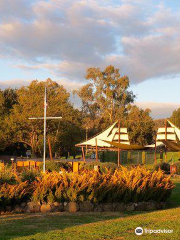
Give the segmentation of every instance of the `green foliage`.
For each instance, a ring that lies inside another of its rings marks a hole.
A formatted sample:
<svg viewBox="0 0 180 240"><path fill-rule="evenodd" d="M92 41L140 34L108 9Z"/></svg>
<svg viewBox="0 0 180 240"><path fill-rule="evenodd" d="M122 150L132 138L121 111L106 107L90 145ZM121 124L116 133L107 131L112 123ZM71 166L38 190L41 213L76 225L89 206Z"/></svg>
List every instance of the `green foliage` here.
<svg viewBox="0 0 180 240"><path fill-rule="evenodd" d="M29 187L27 182L19 182L15 184L11 184L5 183L0 186L0 206L5 206L9 205L14 206L17 204L30 199L30 194L31 196L32 189L30 191L30 187L32 188L32 184L31 187L30 185Z"/></svg>
<svg viewBox="0 0 180 240"><path fill-rule="evenodd" d="M64 88L64 87L55 82L50 79L44 82L32 81L29 86L23 86L14 93L9 90L3 95L7 97L4 99L2 94L0 94L0 106L8 107L9 111L8 115L4 116L2 127L0 131L2 146L8 146L18 142L24 143L31 148L34 156L42 156L43 148L43 127L42 120L29 120L29 117L39 117L43 116L44 94L44 87L47 86L47 116L62 116L64 121L56 120L49 120L47 123L47 137L50 139L52 147L52 155L63 154L68 151L74 153L75 149L74 145L81 140L81 114L79 110L73 108L73 107L69 100L70 95ZM12 95L15 94L16 97L13 102Z"/></svg>
<svg viewBox="0 0 180 240"><path fill-rule="evenodd" d="M53 161L46 161L46 169L49 171L54 171L58 172L62 169L66 170L64 171L68 171L72 170L72 165L70 163L63 161L57 161L59 162L55 161L57 162ZM41 171L43 168L43 162L40 166Z"/></svg>
<svg viewBox="0 0 180 240"><path fill-rule="evenodd" d="M23 182L24 182L26 181L30 183L35 181L37 177L40 177L41 176L40 171L35 169L30 169L32 170L25 170L21 173L20 177Z"/></svg>
<svg viewBox="0 0 180 240"><path fill-rule="evenodd" d="M173 111L171 118L170 116L170 121L174 124L179 128L180 128L180 108L178 108L178 109Z"/></svg>
<svg viewBox="0 0 180 240"><path fill-rule="evenodd" d="M5 169L1 171L0 172L0 206L5 206L9 205L14 206L19 203L29 200L31 195L32 195L33 190L33 185L26 181L22 182L21 178L18 175L13 172L12 168L9 168L5 167Z"/></svg>
<svg viewBox="0 0 180 240"><path fill-rule="evenodd" d="M91 68L87 69L87 73L86 78L91 81L84 86L78 91L74 92L82 99L83 127L84 129L88 130L88 136L97 133L105 128L113 122L117 120L122 120L122 127L128 127L131 142L136 143L143 144L151 144L153 139L154 129L154 124L153 120L150 116L150 109L143 110L132 104L134 102L135 96L132 91L129 91L129 77L121 75L119 69L112 66L108 66L102 71L98 68Z"/></svg>
<svg viewBox="0 0 180 240"><path fill-rule="evenodd" d="M117 163L118 155L118 153L114 151L103 151L99 153L99 157L101 162L110 162Z"/></svg>
<svg viewBox="0 0 180 240"><path fill-rule="evenodd" d="M93 170L94 168L94 166L99 166L101 172L105 173L106 172L110 171L114 172L117 168L117 164L116 164L112 162L108 162L100 163L102 162L95 163L97 162L93 162L89 163L81 163L80 166L80 170Z"/></svg>
<svg viewBox="0 0 180 240"><path fill-rule="evenodd" d="M130 139L130 142L133 143L143 145L150 144L152 143L155 132L155 125L153 120L150 116L150 112L152 112L148 109L144 110L139 108L136 106L131 106L128 113L127 120L128 120L126 126L128 127L128 131Z"/></svg>
<svg viewBox="0 0 180 240"><path fill-rule="evenodd" d="M8 88L7 90L6 88L3 92L4 100L4 108L5 114L9 114L14 105L17 103L17 91L16 89Z"/></svg>
<svg viewBox="0 0 180 240"><path fill-rule="evenodd" d="M108 171L105 173L99 173L95 171L91 170L81 171L80 174L76 173L67 173L63 172L62 174L55 173L55 172L44 175L42 179L39 179L35 185L35 190L32 197L34 201L47 202L49 198L54 201L63 202L75 201L78 202L82 201L103 202L134 202L154 200L155 201L165 201L169 197L172 190L174 186L170 180L170 178L165 177L164 173L160 170L152 172L148 171L142 167L137 167L130 170L125 169L127 168L117 169L113 174L112 171Z"/></svg>
<svg viewBox="0 0 180 240"><path fill-rule="evenodd" d="M105 127L117 119L122 117L127 114L128 108L127 108L130 103L134 102L135 95L129 90L129 77L120 75L119 69L115 68L116 67L109 65L111 66L107 66L102 72L99 68L91 68L87 69L86 79L91 82L82 87L79 91L74 92L81 98L83 106L82 106L84 121L84 128L87 128L91 130L95 128Z"/></svg>
<svg viewBox="0 0 180 240"><path fill-rule="evenodd" d="M177 174L180 174L180 161L176 162L175 164L177 167Z"/></svg>
<svg viewBox="0 0 180 240"><path fill-rule="evenodd" d="M5 168L0 170L0 185L4 183L12 184L16 182L16 178L11 167L5 166Z"/></svg>
<svg viewBox="0 0 180 240"><path fill-rule="evenodd" d="M171 173L170 172L170 164L165 162L161 162L159 163L155 166L155 170L161 169L163 171L167 174Z"/></svg>
<svg viewBox="0 0 180 240"><path fill-rule="evenodd" d="M138 166L129 170L126 167L118 168L114 171L106 169L104 172L99 172L92 170L86 170L76 173L62 171L61 174L56 172L47 173L40 176L36 175L36 179L34 181L34 173L31 172L21 177L16 176L16 181L12 183L2 183L0 186L0 204L5 206L11 204L11 205L19 203L23 201L31 200L43 203L62 202L69 202L73 201L78 202L87 201L91 201L95 203L108 202L134 202L154 200L155 201L164 201L169 197L174 186L171 181L169 176L167 178L161 170L151 172L142 167ZM108 163L106 166L111 168ZM23 180L27 179L27 181Z"/></svg>

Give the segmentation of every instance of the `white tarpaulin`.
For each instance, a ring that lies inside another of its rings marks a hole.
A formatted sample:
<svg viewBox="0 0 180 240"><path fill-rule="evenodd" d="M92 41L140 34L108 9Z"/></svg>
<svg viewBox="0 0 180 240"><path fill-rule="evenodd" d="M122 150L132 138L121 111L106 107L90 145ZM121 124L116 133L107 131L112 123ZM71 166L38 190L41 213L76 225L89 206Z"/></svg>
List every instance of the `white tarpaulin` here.
<svg viewBox="0 0 180 240"><path fill-rule="evenodd" d="M108 143L103 141L107 141L111 142L113 141L118 142L119 134L119 130L117 126L116 128L117 122L115 122L115 123L104 131L97 135L92 138L91 138L84 142L78 144L75 146L80 147L86 146L95 147L96 145L96 140L97 142L97 146L100 147L110 147L112 146ZM128 135L127 130L127 128L120 128L120 143L126 144L130 144Z"/></svg>
<svg viewBox="0 0 180 240"><path fill-rule="evenodd" d="M174 151L180 151L180 130L172 123L168 120L166 121L169 123L170 127L165 128L160 128L158 129L157 138L156 140L159 142L165 143L164 144L169 150Z"/></svg>

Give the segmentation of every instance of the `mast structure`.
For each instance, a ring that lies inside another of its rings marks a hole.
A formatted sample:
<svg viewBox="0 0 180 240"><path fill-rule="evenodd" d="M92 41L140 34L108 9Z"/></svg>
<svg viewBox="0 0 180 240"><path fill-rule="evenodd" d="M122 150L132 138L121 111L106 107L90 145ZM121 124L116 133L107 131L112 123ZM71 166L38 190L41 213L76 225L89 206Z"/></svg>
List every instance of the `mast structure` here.
<svg viewBox="0 0 180 240"><path fill-rule="evenodd" d="M44 117L32 117L27 119L32 120L44 120L44 130L43 145L43 171L45 174L46 164L46 130L47 120L60 119L62 119L62 117L47 117L47 89L45 86L44 101Z"/></svg>
<svg viewBox="0 0 180 240"><path fill-rule="evenodd" d="M45 167L46 153L46 120L47 106L47 89L45 86L45 90L44 103L44 145L43 160L43 171L45 174Z"/></svg>

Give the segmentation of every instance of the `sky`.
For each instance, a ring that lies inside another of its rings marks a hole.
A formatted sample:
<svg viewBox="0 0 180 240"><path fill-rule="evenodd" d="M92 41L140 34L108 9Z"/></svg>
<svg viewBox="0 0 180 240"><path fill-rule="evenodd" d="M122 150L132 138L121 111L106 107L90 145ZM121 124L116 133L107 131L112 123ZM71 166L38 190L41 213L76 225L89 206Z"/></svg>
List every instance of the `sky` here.
<svg viewBox="0 0 180 240"><path fill-rule="evenodd" d="M5 88L9 86L14 87L18 87L27 84L34 79L43 80L49 78L61 84L70 91L78 88L87 83L85 76L87 67L98 67L102 69L111 64L120 69L121 75L128 75L130 80L130 88L136 95L136 104L143 109L148 108L152 110L151 116L154 118L162 118L169 117L172 113L172 111L180 107L180 0L135 0L85 0L87 1L75 0L0 0L0 87ZM78 99L72 99L77 106Z"/></svg>

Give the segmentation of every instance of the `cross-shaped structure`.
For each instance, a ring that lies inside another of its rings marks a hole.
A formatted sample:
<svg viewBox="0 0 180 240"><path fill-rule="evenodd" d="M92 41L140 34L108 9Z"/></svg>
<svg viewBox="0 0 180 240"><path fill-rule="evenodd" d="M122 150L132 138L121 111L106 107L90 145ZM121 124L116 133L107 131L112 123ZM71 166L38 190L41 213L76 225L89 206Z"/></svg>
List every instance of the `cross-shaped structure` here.
<svg viewBox="0 0 180 240"><path fill-rule="evenodd" d="M46 114L47 110L46 112L47 108L47 88L45 87L44 105L44 117L32 117L28 119L33 120L44 120L44 146L43 161L43 171L45 174L45 169L46 153L46 122L47 120L56 119L60 119L63 117L47 117Z"/></svg>

